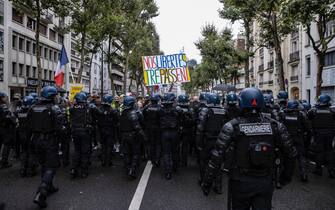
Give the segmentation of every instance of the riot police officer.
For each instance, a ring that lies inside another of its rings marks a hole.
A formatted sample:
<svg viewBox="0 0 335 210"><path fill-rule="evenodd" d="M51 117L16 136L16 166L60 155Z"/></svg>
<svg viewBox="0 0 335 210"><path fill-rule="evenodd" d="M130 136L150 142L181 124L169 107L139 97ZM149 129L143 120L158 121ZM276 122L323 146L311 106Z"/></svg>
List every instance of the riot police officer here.
<svg viewBox="0 0 335 210"><path fill-rule="evenodd" d="M331 107L331 98L327 95L321 95L318 99L316 106L308 112L308 117L311 121L312 131L312 136L311 149L315 152L316 164L316 168L314 173L321 176L322 174L322 165L324 164L327 166L330 178L335 178L335 151L334 147L335 125L335 111L334 107Z"/></svg>
<svg viewBox="0 0 335 210"><path fill-rule="evenodd" d="M225 109L221 106L220 99L218 95L213 93L207 97L207 109L202 109L199 116L199 123L197 127L197 134L196 138L197 146L200 152L200 178L199 183L201 184L204 178L205 170L210 157L210 152L214 147L217 138L220 132L221 128L229 119L228 115ZM215 179L214 190L216 193L221 194L222 192L222 175L220 172Z"/></svg>
<svg viewBox="0 0 335 210"><path fill-rule="evenodd" d="M181 165L183 166L187 166L188 160L188 155L190 150L190 146L192 141L192 135L195 125L194 113L193 109L189 106L189 97L186 95L180 95L177 100L178 104L177 109L180 113L181 114L180 127L180 144L181 142L180 149L180 155Z"/></svg>
<svg viewBox="0 0 335 210"><path fill-rule="evenodd" d="M144 107L143 112L145 127L146 134L148 138L149 148L149 158L157 168L160 166L161 148L160 130L159 125L159 114L162 108L160 104L159 103L160 99L160 95L156 94L150 97L150 104Z"/></svg>
<svg viewBox="0 0 335 210"><path fill-rule="evenodd" d="M245 88L240 95L240 106L242 111L241 116L230 121L223 126L214 148L211 152L211 156L206 171L202 187L204 194L208 196L213 181L219 172L222 162L227 156L227 151L232 153L232 161L228 159L224 162L231 162L230 169L229 191L228 195L232 196L232 209L249 209L251 208L259 210L272 208L271 204L273 191L273 173L275 150L276 145L280 148L284 159L284 169L281 178L282 184L286 184L290 181L294 171L295 163L296 150L290 138L284 125L270 118L264 118L260 111L264 106L264 99L260 90L253 88ZM230 205L230 196L228 202Z"/></svg>
<svg viewBox="0 0 335 210"><path fill-rule="evenodd" d="M285 91L279 91L278 96L277 94L277 99L278 105L277 103L276 108L279 110L277 111L281 111L285 109L287 105L288 97L288 93Z"/></svg>
<svg viewBox="0 0 335 210"><path fill-rule="evenodd" d="M1 145L2 147L2 154L1 156L2 158L0 162L0 169L7 168L11 167L12 166L8 161L11 149L11 147L13 143L15 135L16 119L12 112L10 110L7 102L8 99L7 94L3 93L5 92L0 92L0 152L1 150Z"/></svg>
<svg viewBox="0 0 335 210"><path fill-rule="evenodd" d="M123 110L121 114L120 121L120 126L121 138L123 150L125 161L125 166L127 170L127 175L133 179L137 179L137 173L140 161L141 153L141 142L147 140L143 129L143 116L141 112L135 107L136 99L132 96L125 96L123 103Z"/></svg>
<svg viewBox="0 0 335 210"><path fill-rule="evenodd" d="M70 163L70 148L71 134L69 118L69 110L68 101L63 98L61 98L59 104L60 110L61 108L62 116L63 116L62 123L65 128L59 135L60 146L60 150L62 154L62 161L63 167L67 167Z"/></svg>
<svg viewBox="0 0 335 210"><path fill-rule="evenodd" d="M119 119L119 115L118 111L112 108L112 103L114 99L114 98L111 94L107 94L103 96L103 97L101 106L98 108L97 113L97 120L98 128L100 133L100 137L101 137L100 141L102 148L102 166L107 166L105 165L111 166L112 164L112 159L116 137L116 131L118 128Z"/></svg>
<svg viewBox="0 0 335 210"><path fill-rule="evenodd" d="M64 129L62 125L61 119L62 117L60 108L55 104L55 98L57 94L57 89L52 86L47 86L42 89L41 94L41 100L36 104L32 106L28 113L27 118L29 122L29 131L32 135L32 143L40 164L41 166L41 183L34 199L34 203L38 204L42 208L47 207L46 199L49 194L59 191L53 184L53 179L59 164L57 133L61 132Z"/></svg>
<svg viewBox="0 0 335 210"><path fill-rule="evenodd" d="M31 96L25 96L23 100L22 106L17 110L15 114L16 114L18 121L18 131L20 139L20 144L22 149L21 160L21 166L20 173L21 177L24 177L28 175L30 176L34 174L35 172L34 166L31 163L31 159L29 156L31 146L30 141L31 134L27 131L29 131L28 128L29 123L27 119L28 112L30 108L34 103L34 98Z"/></svg>
<svg viewBox="0 0 335 210"><path fill-rule="evenodd" d="M77 178L79 175L82 178L86 178L88 175L89 161L90 157L91 141L90 136L91 122L92 124L91 117L91 113L87 103L87 97L85 93L81 92L75 95L74 100L74 105L70 109L70 116L71 132L73 140L74 146L74 151L72 163L72 167L70 172L71 178Z"/></svg>
<svg viewBox="0 0 335 210"><path fill-rule="evenodd" d="M176 99L176 95L173 93L167 93L163 96L162 103L163 107L160 113L160 122L161 136L163 156L165 178L169 181L172 177L172 170L177 171L179 164L179 156L178 152L179 138L178 133L179 135L180 121L180 114L174 105Z"/></svg>
<svg viewBox="0 0 335 210"><path fill-rule="evenodd" d="M308 181L308 169L307 164L305 147L304 140L304 136L305 132L309 129L308 126L306 114L305 114L301 111L299 106L300 106L299 102L296 100L289 100L287 106L288 107L284 110L284 114L281 120L283 123L287 128L288 132L293 140L296 146L297 150L297 156L300 175L301 181L306 182Z"/></svg>
<svg viewBox="0 0 335 210"><path fill-rule="evenodd" d="M274 99L272 94L264 93L266 94L263 94L265 105L263 110L262 111L262 112L264 115L272 118L278 120L278 114L275 108L274 103Z"/></svg>
<svg viewBox="0 0 335 210"><path fill-rule="evenodd" d="M232 119L239 116L240 114L240 110L238 106L238 95L237 97L236 93L230 93L226 95L226 99L227 105L225 108L226 108L227 114L229 119Z"/></svg>

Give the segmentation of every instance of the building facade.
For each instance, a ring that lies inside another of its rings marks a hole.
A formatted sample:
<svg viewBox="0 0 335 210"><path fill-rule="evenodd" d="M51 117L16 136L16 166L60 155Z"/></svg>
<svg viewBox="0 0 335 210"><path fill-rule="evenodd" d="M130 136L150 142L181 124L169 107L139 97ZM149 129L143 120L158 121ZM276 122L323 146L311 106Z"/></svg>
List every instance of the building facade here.
<svg viewBox="0 0 335 210"><path fill-rule="evenodd" d="M0 89L8 93L11 97L16 93L23 95L36 91L37 83L37 68L36 49L39 47L41 54L42 80L44 86L47 85L54 84L54 75L58 60L60 55L60 51L63 44L69 48L68 35L62 33L57 29L66 23L66 19L56 17L52 11L46 11L45 15L42 16L40 26L40 46L37 46L35 41L36 21L27 13L22 13L15 9L10 1L2 1L0 3L0 61Z"/></svg>
<svg viewBox="0 0 335 210"><path fill-rule="evenodd" d="M317 57L310 40L303 27L298 25L296 29L283 40L281 45L282 52L285 82L290 99L299 99L306 100L312 103L315 103L316 93ZM249 70L251 86L260 88L261 90L273 92L274 96L278 94L279 90L278 69L277 70L276 55L274 49L269 49L264 47L254 46L253 50L255 53L254 57L250 58L250 68ZM323 78L322 93L330 95L335 101L335 40L329 43L329 48L325 60L325 67L323 73ZM252 35L256 44L259 39L259 30L261 30L255 21L253 25ZM332 36L335 32L335 21L331 21L327 26L326 36ZM312 23L312 29L313 37L317 37L317 31L316 24Z"/></svg>

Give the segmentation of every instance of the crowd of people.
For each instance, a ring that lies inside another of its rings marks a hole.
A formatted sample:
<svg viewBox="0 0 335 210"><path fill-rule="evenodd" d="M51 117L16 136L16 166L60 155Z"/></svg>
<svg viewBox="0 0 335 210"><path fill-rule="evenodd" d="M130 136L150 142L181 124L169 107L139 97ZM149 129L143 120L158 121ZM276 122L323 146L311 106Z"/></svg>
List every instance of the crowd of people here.
<svg viewBox="0 0 335 210"><path fill-rule="evenodd" d="M271 202L274 187L280 188L290 182L297 162L301 182L307 182L310 171L321 176L326 167L330 178L335 179L335 107L331 105L331 97L322 94L313 108L307 101L289 100L286 91L280 91L275 102L272 93L263 93L255 88L247 88L238 93L231 92L221 97L216 93L203 93L190 99L186 94L177 96L173 93L156 94L140 99L130 95L115 98L109 94L100 97L90 97L87 93L81 92L76 94L72 103L59 93L55 87L49 86L43 88L39 97L35 92L21 99L16 95L9 106L7 94L0 92L0 142L1 154L0 169L12 167L9 159L12 150L15 158L21 161L20 174L22 178L37 175L37 167L41 168L41 183L38 188L33 202L45 209L47 196L59 190L52 184L58 166L70 166L69 174L72 179L85 178L89 175L89 170L92 160L91 156L94 148L99 148L99 159L103 167L111 166L117 152L123 158L127 176L135 180L138 176L140 163L143 158L149 160L158 168L162 166L165 179L170 180L179 167L188 167L190 155L196 157L199 168L199 184L205 195L209 194L212 188L215 193L222 194L222 175L227 172L229 179L229 204L235 209L271 209ZM312 171L311 162L315 164Z"/></svg>

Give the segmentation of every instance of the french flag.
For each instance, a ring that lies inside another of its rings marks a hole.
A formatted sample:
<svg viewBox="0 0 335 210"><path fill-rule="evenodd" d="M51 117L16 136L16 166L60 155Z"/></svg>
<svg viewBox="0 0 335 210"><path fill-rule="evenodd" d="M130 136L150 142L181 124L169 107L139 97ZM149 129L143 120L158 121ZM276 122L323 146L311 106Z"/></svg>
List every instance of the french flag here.
<svg viewBox="0 0 335 210"><path fill-rule="evenodd" d="M65 67L69 62L66 51L64 46L63 44L61 51L60 57L55 71L55 75L54 80L57 87L62 87L64 83Z"/></svg>

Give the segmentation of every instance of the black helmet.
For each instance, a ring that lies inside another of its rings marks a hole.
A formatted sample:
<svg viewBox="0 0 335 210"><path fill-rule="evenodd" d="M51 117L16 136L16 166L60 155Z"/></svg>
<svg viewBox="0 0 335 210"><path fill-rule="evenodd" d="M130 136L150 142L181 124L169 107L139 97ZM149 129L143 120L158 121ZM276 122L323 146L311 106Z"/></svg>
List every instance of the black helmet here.
<svg viewBox="0 0 335 210"><path fill-rule="evenodd" d="M241 91L240 97L240 101L239 103L240 107L242 110L247 109L255 109L259 110L263 108L264 108L265 104L263 95L261 91L259 89L255 88L245 88L245 89Z"/></svg>
<svg viewBox="0 0 335 210"><path fill-rule="evenodd" d="M131 96L125 96L123 103L123 104L126 108L130 108L134 107L136 101L135 97Z"/></svg>

